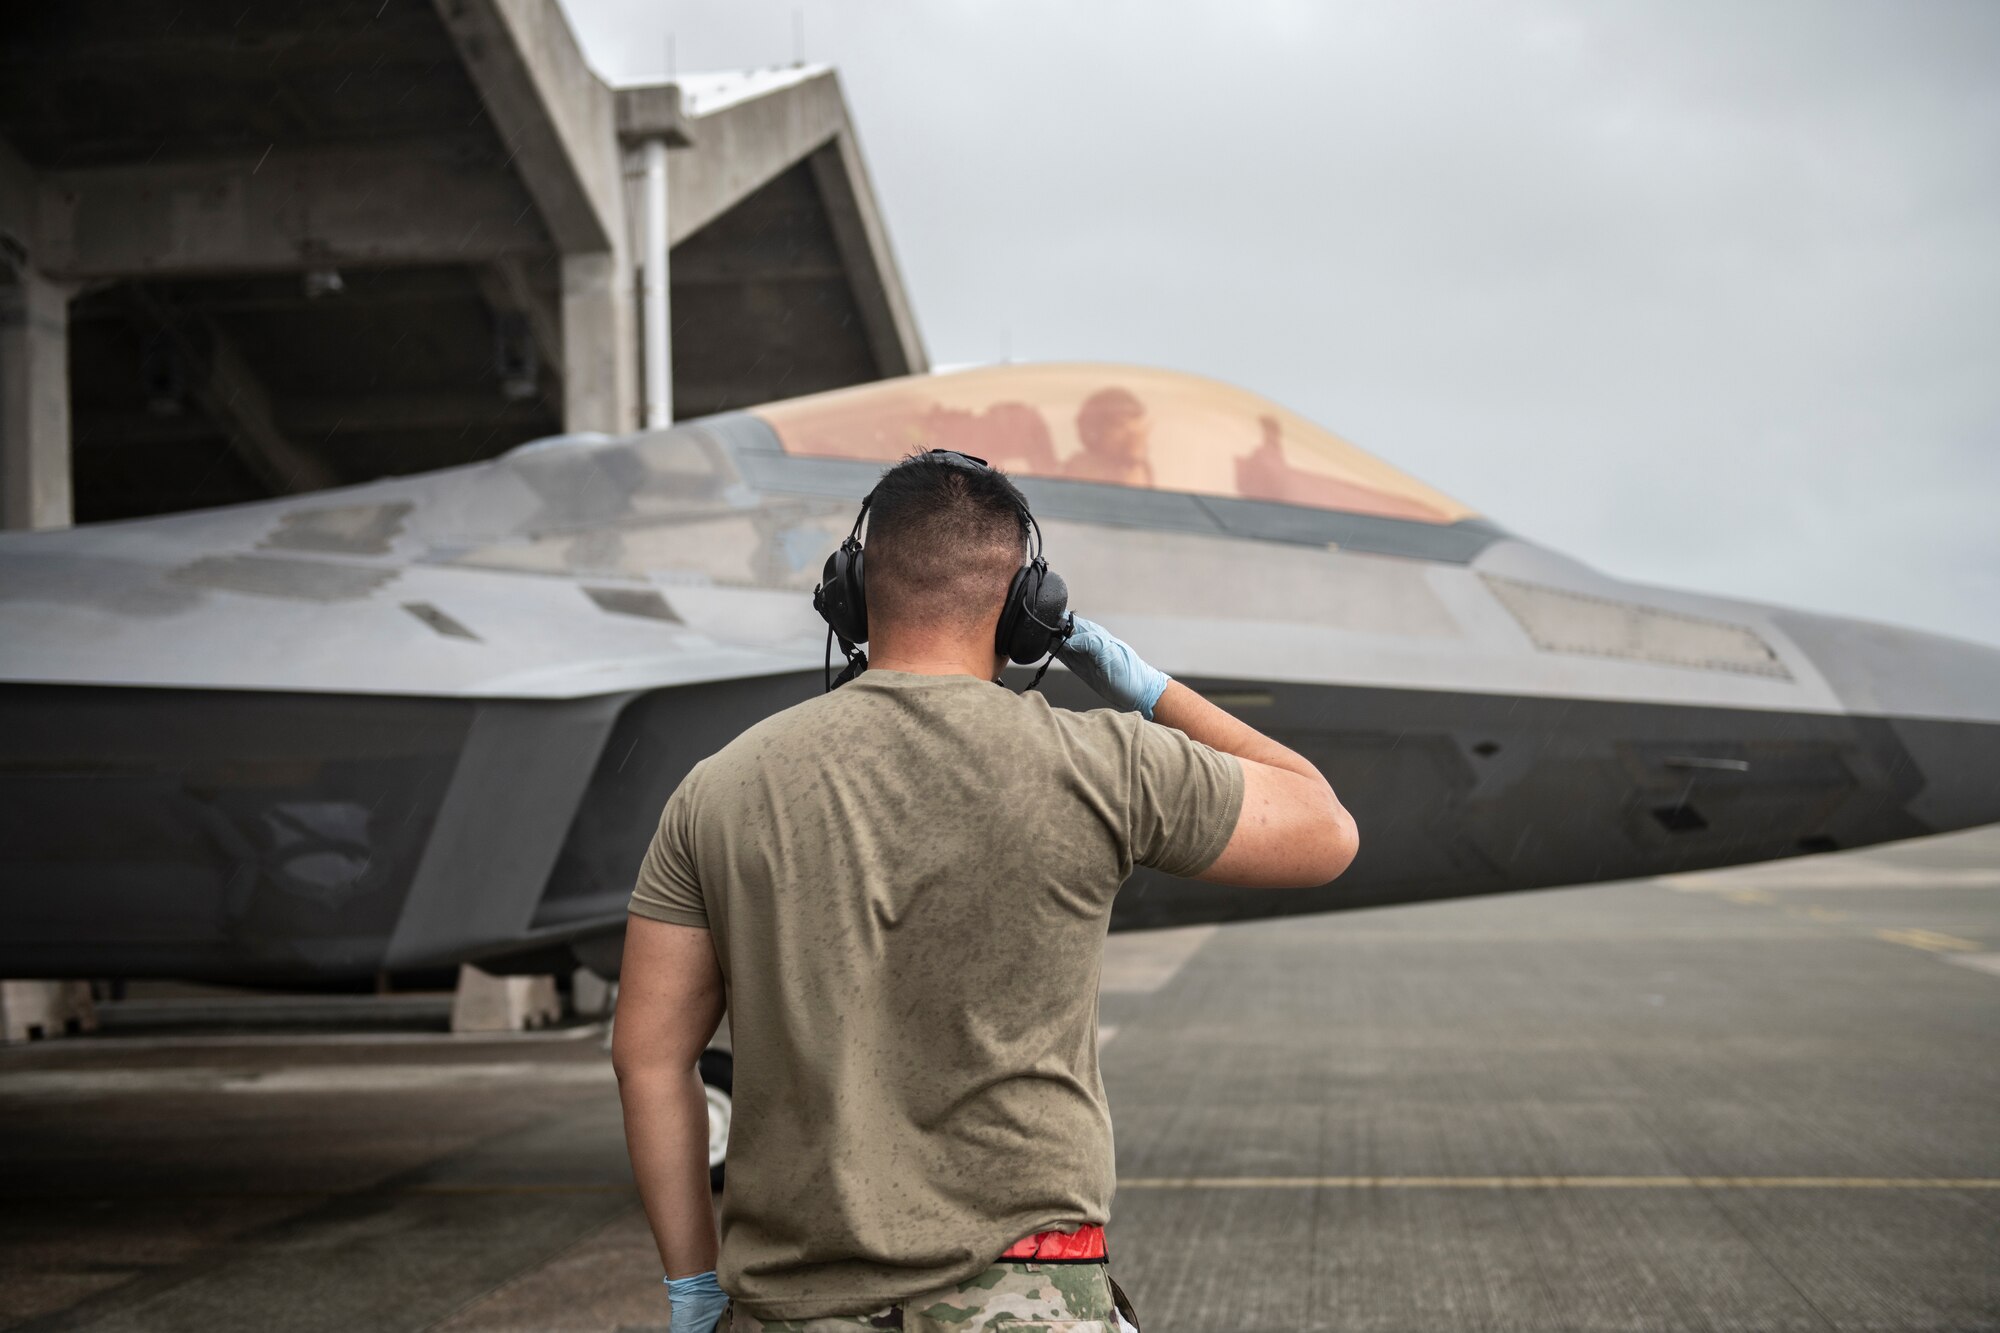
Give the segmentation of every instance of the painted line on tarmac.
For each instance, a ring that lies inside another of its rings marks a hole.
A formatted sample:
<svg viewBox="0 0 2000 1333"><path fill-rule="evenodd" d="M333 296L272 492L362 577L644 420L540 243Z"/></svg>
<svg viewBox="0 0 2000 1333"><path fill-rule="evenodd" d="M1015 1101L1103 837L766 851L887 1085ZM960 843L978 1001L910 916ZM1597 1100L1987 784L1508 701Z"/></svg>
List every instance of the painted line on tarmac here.
<svg viewBox="0 0 2000 1333"><path fill-rule="evenodd" d="M186 1067L137 1070L25 1070L0 1073L0 1100L10 1097L83 1097L150 1092L172 1092L245 1094L406 1092L486 1085L610 1085L616 1080L609 1061L537 1063L523 1061L450 1064L401 1064L305 1066L260 1070L233 1070L210 1067Z"/></svg>
<svg viewBox="0 0 2000 1333"><path fill-rule="evenodd" d="M157 1203L167 1201L318 1200L356 1197L364 1194L371 1198L396 1198L415 1196L547 1195L552 1196L628 1194L637 1197L636 1185L628 1183L516 1183L501 1184L433 1183L383 1187L302 1189L182 1190L32 1190L9 1193L8 1198L21 1202L58 1203L85 1201L107 1203Z"/></svg>
<svg viewBox="0 0 2000 1333"><path fill-rule="evenodd" d="M1929 869L1861 860L1814 863L1813 857L1711 871L1657 876L1655 882L1681 892L1721 894L1842 890L1956 890L2000 888L2000 868L1945 868Z"/></svg>
<svg viewBox="0 0 2000 1333"><path fill-rule="evenodd" d="M609 1026L604 1020L574 1026L518 1032L469 1033L351 1030L330 1032L254 1031L144 1034L111 1031L39 1041L23 1048L48 1056L84 1056L93 1051L120 1050L162 1050L273 1047L360 1046L461 1048L474 1045L523 1045L567 1043L605 1035Z"/></svg>
<svg viewBox="0 0 2000 1333"><path fill-rule="evenodd" d="M2000 1190L2000 1178L1978 1178L1678 1176L1394 1176L1218 1177L1158 1177L1124 1178L1117 1181L1119 1190L1235 1189L1460 1190L1553 1189L1802 1189L1903 1190L1923 1189Z"/></svg>
<svg viewBox="0 0 2000 1333"><path fill-rule="evenodd" d="M1849 914L1841 910L1815 906L1800 907L1780 904L1767 888L1739 888L1721 884L1698 886L1685 882L1688 877L1662 877L1659 882L1681 891L1703 893L1745 906L1775 906L1786 915L1809 918L1823 923L1834 924L1848 921ZM1982 958L1992 958L1981 941L1918 927L1875 927L1871 932L1875 939L1932 953L1956 962L1966 955ZM1983 962L1969 962L1970 966L1993 972L2000 969Z"/></svg>
<svg viewBox="0 0 2000 1333"><path fill-rule="evenodd" d="M1934 953L1965 952L1980 952L1984 947L1980 942L1953 935L1917 928L1886 929L1878 928L1873 932L1879 939Z"/></svg>
<svg viewBox="0 0 2000 1333"><path fill-rule="evenodd" d="M1426 1190L1670 1189L1703 1190L2000 1190L2000 1178L1749 1177L1355 1177L1210 1177L1122 1179L1118 1189L1146 1191L1296 1189L1415 1191ZM539 1196L637 1194L631 1183L576 1182L516 1183L436 1182L367 1191L374 1196ZM54 1202L82 1200L149 1202L168 1200L312 1199L348 1196L354 1191L330 1189L314 1190L156 1191L29 1191L12 1196L23 1201Z"/></svg>

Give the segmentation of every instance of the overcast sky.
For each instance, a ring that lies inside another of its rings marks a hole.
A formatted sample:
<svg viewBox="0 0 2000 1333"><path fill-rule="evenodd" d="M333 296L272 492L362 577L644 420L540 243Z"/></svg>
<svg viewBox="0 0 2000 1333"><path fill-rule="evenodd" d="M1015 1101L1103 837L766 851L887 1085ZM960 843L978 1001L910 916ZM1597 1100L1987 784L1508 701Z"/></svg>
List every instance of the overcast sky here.
<svg viewBox="0 0 2000 1333"><path fill-rule="evenodd" d="M678 71L784 64L797 56L837 64L932 361L1090 359L1160 365L1229 379L1285 403L1523 534L1625 577L1898 622L2000 644L2000 2L1461 3L1163 3L1159 0L565 0L591 61L617 82L663 75L671 32Z"/></svg>

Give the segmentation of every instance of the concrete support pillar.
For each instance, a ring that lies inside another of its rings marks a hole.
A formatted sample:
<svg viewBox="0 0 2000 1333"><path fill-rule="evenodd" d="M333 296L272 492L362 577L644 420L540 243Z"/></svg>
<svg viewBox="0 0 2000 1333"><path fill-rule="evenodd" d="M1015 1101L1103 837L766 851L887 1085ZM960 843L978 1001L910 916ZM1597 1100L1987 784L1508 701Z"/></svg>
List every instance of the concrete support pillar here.
<svg viewBox="0 0 2000 1333"><path fill-rule="evenodd" d="M452 1008L451 1028L454 1033L491 1032L514 1032L550 1025L560 1019L562 1010L553 975L495 976L470 965L461 966Z"/></svg>
<svg viewBox="0 0 2000 1333"><path fill-rule="evenodd" d="M642 300L644 315L644 358L645 424L648 429L663 429L672 424L671 347L669 292L669 256L667 142L662 136L647 139L643 146L644 169L642 263Z"/></svg>
<svg viewBox="0 0 2000 1333"><path fill-rule="evenodd" d="M69 288L42 277L25 263L6 265L0 260L0 526L9 529L65 528L73 522L67 323Z"/></svg>
<svg viewBox="0 0 2000 1333"><path fill-rule="evenodd" d="M69 527L73 520L67 325L68 288L40 276L26 263L0 261L0 529L43 529ZM40 1039L93 1030L98 1026L88 984L80 981L0 980L0 1043Z"/></svg>
<svg viewBox="0 0 2000 1333"><path fill-rule="evenodd" d="M98 1025L88 981L8 980L0 982L0 1042L9 1043L45 1039L95 1030Z"/></svg>
<svg viewBox="0 0 2000 1333"><path fill-rule="evenodd" d="M608 251L565 254L561 259L564 402L565 431L597 431L614 434L629 432L637 427L636 398L637 341L627 252Z"/></svg>

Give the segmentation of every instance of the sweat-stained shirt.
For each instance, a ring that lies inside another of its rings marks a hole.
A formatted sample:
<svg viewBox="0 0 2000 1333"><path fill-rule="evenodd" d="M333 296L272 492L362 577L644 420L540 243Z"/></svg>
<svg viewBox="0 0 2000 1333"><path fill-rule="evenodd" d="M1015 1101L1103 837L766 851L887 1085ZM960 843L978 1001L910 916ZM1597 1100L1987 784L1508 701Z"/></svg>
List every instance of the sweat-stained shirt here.
<svg viewBox="0 0 2000 1333"><path fill-rule="evenodd" d="M633 914L710 930L726 985L734 1059L734 1104L719 1267L722 1288L752 1313L772 1320L868 1313L983 1271L1016 1239L1043 1230L1106 1222L1114 1181L1112 1130L1097 1059L1097 983L1114 894L1136 864L1186 876L1208 867L1229 840L1243 803L1239 761L1132 713L1067 711L969 676L935 676L870 669L848 685L760 722L690 772L668 801L630 903Z"/></svg>

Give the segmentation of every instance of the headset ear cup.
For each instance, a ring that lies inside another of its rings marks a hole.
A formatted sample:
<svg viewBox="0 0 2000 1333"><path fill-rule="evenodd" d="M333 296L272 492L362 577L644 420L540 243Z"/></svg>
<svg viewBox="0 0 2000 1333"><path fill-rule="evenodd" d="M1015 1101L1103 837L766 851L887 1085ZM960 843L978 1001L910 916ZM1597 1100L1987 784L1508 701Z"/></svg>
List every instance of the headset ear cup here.
<svg viewBox="0 0 2000 1333"><path fill-rule="evenodd" d="M1050 651L1061 631L1067 608L1066 582L1039 559L1017 571L1011 583L998 628L996 650L1007 655L1013 663L1025 665L1040 659Z"/></svg>
<svg viewBox="0 0 2000 1333"><path fill-rule="evenodd" d="M823 569L822 583L815 593L815 608L839 636L851 643L865 643L868 637L862 548L851 539L829 556Z"/></svg>
<svg viewBox="0 0 2000 1333"><path fill-rule="evenodd" d="M857 543L846 574L851 608L851 621L853 632L848 636L852 642L859 644L867 642L869 637L864 570L864 552Z"/></svg>
<svg viewBox="0 0 2000 1333"><path fill-rule="evenodd" d="M1042 576L1036 583L1031 609L1034 616L1027 623L1033 626L1034 640L1031 650L1020 660L1024 663L1031 662L1049 653L1061 638L1067 617L1068 594L1065 579L1044 565Z"/></svg>
<svg viewBox="0 0 2000 1333"><path fill-rule="evenodd" d="M1036 567L1031 564L1020 567L1012 577L996 626L995 651L1016 663L1023 660L1015 652L1017 635L1025 618L1024 613L1028 599L1028 582Z"/></svg>

